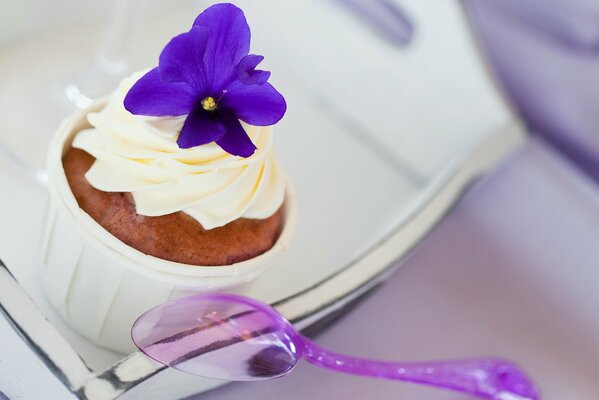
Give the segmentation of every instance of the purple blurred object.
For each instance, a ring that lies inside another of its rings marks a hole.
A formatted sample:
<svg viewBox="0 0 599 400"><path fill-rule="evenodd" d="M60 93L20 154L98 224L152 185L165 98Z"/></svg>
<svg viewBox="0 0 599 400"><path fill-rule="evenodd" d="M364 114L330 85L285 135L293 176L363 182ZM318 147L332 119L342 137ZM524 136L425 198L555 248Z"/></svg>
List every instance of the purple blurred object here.
<svg viewBox="0 0 599 400"><path fill-rule="evenodd" d="M319 367L355 375L412 382L430 386L435 386L494 400L538 400L539 396L536 388L518 367L509 361L494 359L477 359L454 361L403 363L376 361L352 357L328 351L297 332L292 325L275 310L266 304L241 296L226 294L208 294L192 296L170 302L153 309L141 316L132 328L132 338L141 351L159 363L199 376L228 380L249 381L272 379L288 374L302 358Z"/></svg>
<svg viewBox="0 0 599 400"><path fill-rule="evenodd" d="M397 3L389 0L336 0L337 3L345 7L351 11L359 18L390 43L395 46L402 47L406 46L410 44L414 35L414 25L403 9L401 9Z"/></svg>
<svg viewBox="0 0 599 400"><path fill-rule="evenodd" d="M599 99L599 3L585 0L574 1L514 0L491 1L469 0L466 3L485 48L501 80L519 111L535 132L542 135L558 149L598 182L599 176L599 114L596 110Z"/></svg>

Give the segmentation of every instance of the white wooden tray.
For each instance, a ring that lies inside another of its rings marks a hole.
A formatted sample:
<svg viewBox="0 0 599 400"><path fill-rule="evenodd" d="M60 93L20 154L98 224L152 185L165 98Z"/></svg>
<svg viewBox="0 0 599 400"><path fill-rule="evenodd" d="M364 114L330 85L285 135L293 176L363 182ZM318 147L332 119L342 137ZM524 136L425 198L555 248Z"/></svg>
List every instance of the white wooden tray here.
<svg viewBox="0 0 599 400"><path fill-rule="evenodd" d="M243 292L273 304L302 330L323 322L380 283L398 266L404 256L432 229L472 181L514 152L524 137L523 129L498 93L476 49L459 2L428 0L397 1L416 25L414 40L408 47L397 47L380 39L368 28L332 1L281 2L276 0L235 2L245 9L253 31L253 49L266 56L276 84L288 99L289 113L277 129L279 156L297 187L299 208L298 227L293 243L283 260ZM0 269L0 303L4 318L0 318L0 390L15 398L45 399L178 399L221 384L157 366L138 353L126 356L99 349L71 331L49 308L39 289L39 233L46 200L44 189L26 180L11 167L0 168L0 255L16 280L4 269ZM55 128L46 124L54 117L41 115L32 122L30 97L51 80L52 63L66 67L94 43L95 30L81 25L8 40L0 50L0 86L8 89L0 94L0 138L35 164L40 146L31 146L35 137ZM172 33L184 30L203 6L182 1L180 8L153 11L165 17L142 38L138 48L148 49L145 62L153 64L159 49ZM41 65L35 59L63 51L64 57Z"/></svg>

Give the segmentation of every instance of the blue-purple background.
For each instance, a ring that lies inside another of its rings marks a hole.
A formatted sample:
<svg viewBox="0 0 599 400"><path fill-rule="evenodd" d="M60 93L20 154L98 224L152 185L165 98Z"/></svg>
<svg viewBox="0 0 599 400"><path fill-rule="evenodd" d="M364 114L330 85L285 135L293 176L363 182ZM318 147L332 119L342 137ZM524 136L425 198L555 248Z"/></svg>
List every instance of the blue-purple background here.
<svg viewBox="0 0 599 400"><path fill-rule="evenodd" d="M318 338L320 344L349 354L395 360L431 359L483 355L497 355L519 360L541 386L545 399L574 400L599 398L599 340L595 334L599 329L599 172L599 2L576 0L472 0L467 2L476 30L498 74L535 136L512 160L471 190L419 249L381 290L359 306L356 310ZM458 400L466 396L405 384L345 376L301 364L291 376L271 382L232 384L200 396L196 400L229 399L437 399Z"/></svg>

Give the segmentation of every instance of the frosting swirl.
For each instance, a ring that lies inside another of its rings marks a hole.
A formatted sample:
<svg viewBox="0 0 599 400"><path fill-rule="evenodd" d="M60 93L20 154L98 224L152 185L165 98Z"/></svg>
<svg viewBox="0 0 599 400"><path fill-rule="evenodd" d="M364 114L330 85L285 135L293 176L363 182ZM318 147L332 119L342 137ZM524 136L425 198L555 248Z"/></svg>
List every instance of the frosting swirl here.
<svg viewBox="0 0 599 400"><path fill-rule="evenodd" d="M93 128L80 131L73 140L73 147L86 151L97 159L85 177L94 188L107 192L131 192L139 215L159 216L182 211L194 218L207 230L222 226L239 218L265 219L273 215L283 203L285 194L285 176L274 155L272 127L259 127L243 124L245 130L258 149L250 158L241 158L229 154L213 143L189 149L180 149L176 141L186 117L144 117L132 115L123 106L124 97L132 86L144 73L137 73L123 80L104 108L100 112L88 114L88 120Z"/></svg>

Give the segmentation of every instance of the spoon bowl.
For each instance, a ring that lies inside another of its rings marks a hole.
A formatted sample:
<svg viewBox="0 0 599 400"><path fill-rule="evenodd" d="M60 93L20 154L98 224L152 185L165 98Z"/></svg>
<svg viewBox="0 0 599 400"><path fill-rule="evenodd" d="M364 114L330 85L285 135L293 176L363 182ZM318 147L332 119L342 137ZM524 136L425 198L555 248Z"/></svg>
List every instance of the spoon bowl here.
<svg viewBox="0 0 599 400"><path fill-rule="evenodd" d="M173 368L196 375L226 380L247 381L272 379L289 373L301 358L301 348L296 344L301 343L292 325L269 306L248 298L224 294L210 294L189 297L162 305L147 312L134 323L132 330L133 341L144 353L156 361Z"/></svg>

